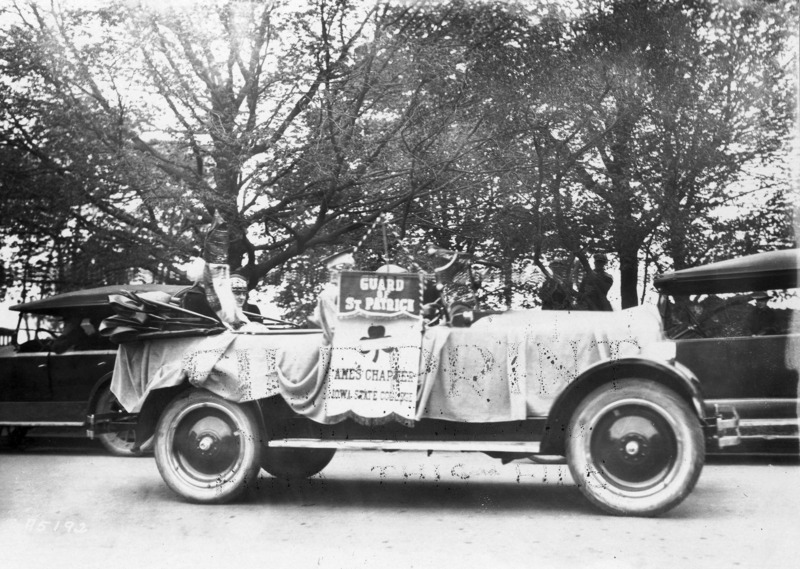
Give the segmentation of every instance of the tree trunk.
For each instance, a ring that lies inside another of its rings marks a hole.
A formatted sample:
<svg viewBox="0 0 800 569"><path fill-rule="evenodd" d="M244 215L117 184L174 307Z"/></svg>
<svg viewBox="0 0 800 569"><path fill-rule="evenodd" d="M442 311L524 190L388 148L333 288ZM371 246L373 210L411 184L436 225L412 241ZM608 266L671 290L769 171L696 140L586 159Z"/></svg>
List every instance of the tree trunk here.
<svg viewBox="0 0 800 569"><path fill-rule="evenodd" d="M503 298L506 308L510 308L512 304L514 287L513 278L513 267L511 259L509 257L504 264L503 271L504 282L503 293Z"/></svg>
<svg viewBox="0 0 800 569"><path fill-rule="evenodd" d="M638 250L631 248L626 252L619 251L620 267L620 283L621 305L623 309L636 306L638 305L638 296L637 292L638 276Z"/></svg>

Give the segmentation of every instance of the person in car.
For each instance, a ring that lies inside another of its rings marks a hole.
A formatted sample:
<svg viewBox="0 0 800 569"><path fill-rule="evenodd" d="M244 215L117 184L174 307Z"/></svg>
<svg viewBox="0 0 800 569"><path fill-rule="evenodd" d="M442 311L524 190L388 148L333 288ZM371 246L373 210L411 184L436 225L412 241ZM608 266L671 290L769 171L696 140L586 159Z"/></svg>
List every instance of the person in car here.
<svg viewBox="0 0 800 569"><path fill-rule="evenodd" d="M88 319L84 319L81 315L71 315L65 320L64 329L61 335L54 339L51 347L52 351L59 354L70 350L78 350L90 348L97 329Z"/></svg>
<svg viewBox="0 0 800 569"><path fill-rule="evenodd" d="M240 273L231 273L230 278L231 288L238 307L242 309L246 313L260 316L261 314L260 309L255 305L248 302L248 283L246 277Z"/></svg>
<svg viewBox="0 0 800 569"><path fill-rule="evenodd" d="M746 329L753 335L771 335L777 333L777 325L775 312L768 304L770 297L766 292L761 291L751 295L756 304L755 309L749 314Z"/></svg>

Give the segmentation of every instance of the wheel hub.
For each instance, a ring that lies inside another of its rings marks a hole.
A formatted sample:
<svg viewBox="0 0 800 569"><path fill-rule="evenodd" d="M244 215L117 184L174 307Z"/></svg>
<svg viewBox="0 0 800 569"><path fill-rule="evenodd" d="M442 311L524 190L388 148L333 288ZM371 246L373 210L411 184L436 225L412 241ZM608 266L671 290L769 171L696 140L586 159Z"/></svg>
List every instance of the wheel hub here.
<svg viewBox="0 0 800 569"><path fill-rule="evenodd" d="M197 447L201 452L206 453L215 446L217 441L213 436L205 435L198 439Z"/></svg>
<svg viewBox="0 0 800 569"><path fill-rule="evenodd" d="M640 461L646 457L648 453L648 442L646 438L636 433L631 433L621 439L620 454L627 462L636 462Z"/></svg>
<svg viewBox="0 0 800 569"><path fill-rule="evenodd" d="M655 486L667 476L677 454L677 443L667 423L661 415L645 406L634 404L627 404L619 407L601 417L595 426L591 439L591 452L597 461L600 472L613 485L624 490L638 490Z"/></svg>
<svg viewBox="0 0 800 569"><path fill-rule="evenodd" d="M215 478L236 468L240 446L238 431L230 417L223 413L201 408L188 413L181 421L174 438L174 450L183 469L188 475L198 479Z"/></svg>

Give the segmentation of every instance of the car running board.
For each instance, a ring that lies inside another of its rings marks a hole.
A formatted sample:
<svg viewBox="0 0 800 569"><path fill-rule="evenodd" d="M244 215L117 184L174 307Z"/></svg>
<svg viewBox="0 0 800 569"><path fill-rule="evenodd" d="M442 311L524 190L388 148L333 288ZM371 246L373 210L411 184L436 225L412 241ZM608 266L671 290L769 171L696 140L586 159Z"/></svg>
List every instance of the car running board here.
<svg viewBox="0 0 800 569"><path fill-rule="evenodd" d="M740 419L739 425L741 440L791 440L800 438L800 420L793 418L775 419Z"/></svg>
<svg viewBox="0 0 800 569"><path fill-rule="evenodd" d="M502 452L535 454L540 452L540 443L523 441L451 441L409 440L405 441L391 440L354 439L340 440L302 438L272 439L266 444L273 448L335 449L340 450L427 451L486 452Z"/></svg>

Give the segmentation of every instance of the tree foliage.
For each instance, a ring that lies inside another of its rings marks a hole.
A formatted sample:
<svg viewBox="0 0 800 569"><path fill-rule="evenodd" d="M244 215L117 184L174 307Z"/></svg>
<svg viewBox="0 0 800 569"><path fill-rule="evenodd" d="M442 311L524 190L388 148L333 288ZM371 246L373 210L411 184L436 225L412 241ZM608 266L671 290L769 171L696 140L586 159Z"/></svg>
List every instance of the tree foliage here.
<svg viewBox="0 0 800 569"><path fill-rule="evenodd" d="M559 4L467 2L380 3L340 0L253 2L204 1L190 4L113 2L92 6L16 0L0 25L0 85L2 233L21 247L17 262L6 270L8 280L37 279L62 288L125 281L137 266L168 280L178 278L177 265L200 252L204 230L218 213L226 222L230 239L228 262L249 272L252 281L284 282L283 302L296 308L305 305L321 278L314 260L335 248L362 243L361 259L367 266L384 262L381 235L368 230L379 216L391 213L398 236L415 256L427 242L493 259L500 284L492 302L509 305L517 292L533 293L537 283L519 282L531 260L544 264L560 247L578 256L604 249L618 261L623 307L638 303L642 268L682 268L720 253L791 244L791 185L775 164L784 163L792 113L792 75L786 52L796 17L788 2L723 4L699 0L588 2L569 18ZM717 211L741 194L760 197L746 215L719 217ZM760 186L753 188L742 173L760 171Z"/></svg>

